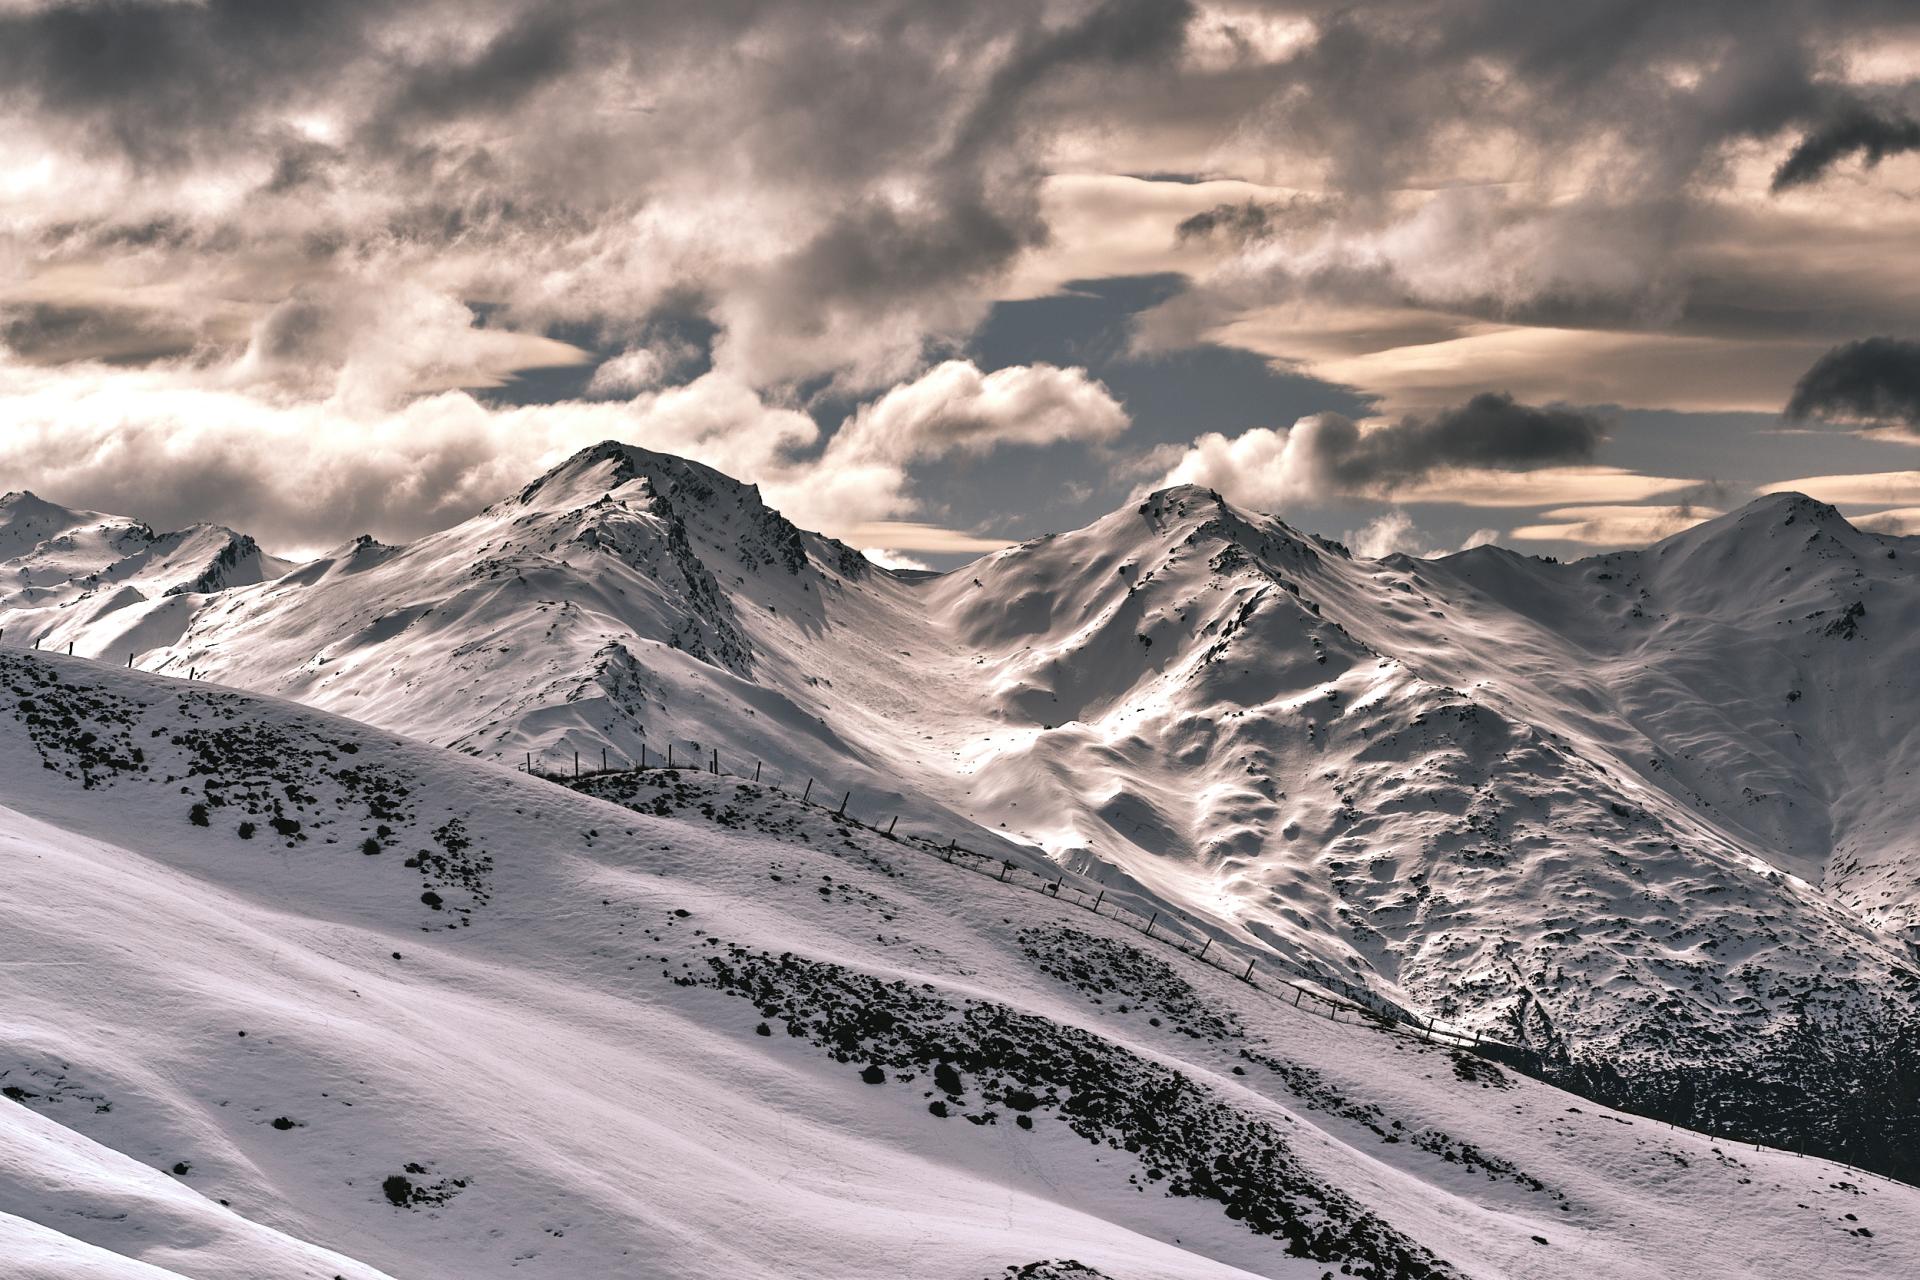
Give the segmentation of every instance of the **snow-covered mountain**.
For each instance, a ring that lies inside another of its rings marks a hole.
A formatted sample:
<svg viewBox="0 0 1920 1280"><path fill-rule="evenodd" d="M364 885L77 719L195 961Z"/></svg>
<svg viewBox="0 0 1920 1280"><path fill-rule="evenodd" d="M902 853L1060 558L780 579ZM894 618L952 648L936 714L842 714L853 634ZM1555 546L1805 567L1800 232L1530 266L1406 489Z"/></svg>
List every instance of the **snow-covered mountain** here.
<svg viewBox="0 0 1920 1280"><path fill-rule="evenodd" d="M678 753L852 797L855 812L899 814L909 827L993 833L1021 860L1052 859L1146 909L1176 910L1192 928L1421 1013L1532 1047L1563 1080L1648 1112L1913 1174L1920 1110L1908 1064L1920 1048L1911 935L1920 901L1910 740L1920 543L1858 532L1829 508L1796 496L1773 497L1651 548L1564 565L1488 547L1438 561L1368 560L1196 488L1167 489L1079 531L1036 540L941 576L893 574L771 512L753 489L694 463L612 443L589 449L467 523L399 549L362 540L271 579L207 594L137 598L93 617L38 600L8 603L4 642L58 647L275 694L488 759L560 769ZM0 570L55 564L54 551L21 541Z"/></svg>
<svg viewBox="0 0 1920 1280"><path fill-rule="evenodd" d="M353 1280L595 1276L998 1280L1227 1280L1231 1277L1890 1277L1920 1270L1920 1190L1817 1159L1741 1147L1620 1114L1452 1048L1357 1021L1332 1022L1053 895L1024 891L748 778L655 771L591 779L578 791L291 703L58 654L6 650L0 669L0 1270L20 1280Z"/></svg>
<svg viewBox="0 0 1920 1280"><path fill-rule="evenodd" d="M209 523L162 535L137 520L62 507L25 491L0 494L0 616L47 649L77 643L89 652L145 652L173 642L206 594L272 579L287 571L291 563L264 553L252 538Z"/></svg>

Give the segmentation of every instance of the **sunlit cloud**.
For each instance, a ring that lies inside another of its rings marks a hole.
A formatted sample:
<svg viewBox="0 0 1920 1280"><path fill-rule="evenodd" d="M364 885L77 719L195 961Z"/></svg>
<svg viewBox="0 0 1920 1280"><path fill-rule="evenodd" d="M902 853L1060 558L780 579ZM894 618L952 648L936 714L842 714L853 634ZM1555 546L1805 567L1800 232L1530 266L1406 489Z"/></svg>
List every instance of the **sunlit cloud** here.
<svg viewBox="0 0 1920 1280"><path fill-rule="evenodd" d="M1671 536L1723 514L1715 509L1689 505L1662 507L1619 505L1591 505L1551 509L1540 514L1540 523L1523 525L1513 529L1508 536L1517 541L1568 542L1600 547L1638 546Z"/></svg>
<svg viewBox="0 0 1920 1280"><path fill-rule="evenodd" d="M1762 493L1798 492L1832 505L1875 504L1885 506L1920 505L1920 471L1892 471L1886 472L1807 476L1773 482L1760 486Z"/></svg>
<svg viewBox="0 0 1920 1280"><path fill-rule="evenodd" d="M861 547L946 554L957 553L987 553L1000 550L1012 544L1010 539L986 537L947 528L934 524L905 521L871 521L852 526L846 533L847 540Z"/></svg>

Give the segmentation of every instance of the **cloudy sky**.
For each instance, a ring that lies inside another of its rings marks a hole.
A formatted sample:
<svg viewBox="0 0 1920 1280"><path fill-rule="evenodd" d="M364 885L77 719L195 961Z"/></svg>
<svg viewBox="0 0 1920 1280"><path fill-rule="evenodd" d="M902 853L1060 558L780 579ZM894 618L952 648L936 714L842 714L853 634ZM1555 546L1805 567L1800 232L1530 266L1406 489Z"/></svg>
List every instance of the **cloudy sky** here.
<svg viewBox="0 0 1920 1280"><path fill-rule="evenodd" d="M585 0L0 0L0 486L172 526L212 518L304 555L364 531L402 541L464 517L579 446L610 437L697 457L756 483L794 518L901 562L947 565L1003 542L1081 523L1160 483L1193 481L1373 552L1448 550L1486 539L1561 557L1647 541L1780 486L1803 489L1880 528L1920 532L1920 16L1912 0L1386 0L1359 4L1056 0L956 3Z"/></svg>

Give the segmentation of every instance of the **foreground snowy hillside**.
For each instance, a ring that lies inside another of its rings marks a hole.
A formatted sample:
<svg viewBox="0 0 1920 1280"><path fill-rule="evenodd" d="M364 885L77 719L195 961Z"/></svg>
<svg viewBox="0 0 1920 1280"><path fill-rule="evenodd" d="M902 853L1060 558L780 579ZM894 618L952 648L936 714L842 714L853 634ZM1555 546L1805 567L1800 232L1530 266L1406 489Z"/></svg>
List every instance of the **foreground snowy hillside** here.
<svg viewBox="0 0 1920 1280"><path fill-rule="evenodd" d="M362 540L267 582L128 601L95 618L34 598L8 604L4 641L64 648L277 694L490 759L560 770L679 753L743 772L757 765L915 824L992 832L1021 861L1051 858L1143 910L1174 909L1226 944L1537 1051L1547 1071L1595 1095L1674 1120L1920 1176L1918 972L1909 942L1920 872L1905 842L1920 819L1906 709L1915 705L1920 544L1861 533L1819 503L1783 495L1643 551L1561 566L1489 547L1440 561L1367 560L1194 487L1166 490L1080 531L1037 540L936 578L893 574L780 518L749 487L686 461L611 443L587 450L467 523L400 549ZM54 550L24 538L8 563L53 578Z"/></svg>
<svg viewBox="0 0 1920 1280"><path fill-rule="evenodd" d="M1809 1157L1745 1148L1609 1111L1452 1048L1311 1015L1106 918L956 867L764 781L665 771L584 781L593 796L289 703L74 657L0 652L0 1257L22 1278L639 1276L1215 1279L1237 1276L1892 1276L1920 1271L1920 1190Z"/></svg>

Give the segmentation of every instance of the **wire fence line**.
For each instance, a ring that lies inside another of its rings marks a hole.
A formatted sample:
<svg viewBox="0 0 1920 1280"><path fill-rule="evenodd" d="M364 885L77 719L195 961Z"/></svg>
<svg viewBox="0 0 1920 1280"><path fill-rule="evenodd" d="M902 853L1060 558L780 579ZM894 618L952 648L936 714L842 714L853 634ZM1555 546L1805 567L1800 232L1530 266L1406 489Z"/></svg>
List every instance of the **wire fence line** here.
<svg viewBox="0 0 1920 1280"><path fill-rule="evenodd" d="M833 814L836 819L1019 889L1028 889L1131 926L1145 936L1283 1000L1290 991L1293 1005L1334 1021L1365 1021L1379 1028L1482 1052L1523 1068L1532 1051L1464 1029L1414 1015L1369 990L1333 975L1297 966L1270 952L1250 957L1235 956L1227 943L1215 951L1213 937L1168 909L1142 916L1116 901L1108 905L1106 888L1096 885L1089 889L1082 876L1069 888L1064 868L1046 876L1005 859L962 847L951 837L943 847L937 838L895 832L897 813L883 830L846 813L853 791L847 788ZM640 762L616 762L605 745L600 749L600 767L582 770L580 751L572 750L571 772L546 769L529 750L515 768L532 776L562 785L650 770L703 773L761 783L762 762L756 760L750 779L722 769L718 748L689 742L691 757L674 758L676 743L668 741L664 756L650 759L643 743ZM826 811L827 805L810 800L816 779L809 777L799 803ZM1295 975L1254 974L1260 962ZM126 667L134 668L136 653L126 652ZM33 637L30 647L40 651L40 637ZM75 656L74 643L67 642L67 656ZM197 668L189 668L187 680L198 677ZM777 784L769 782L771 789L785 794Z"/></svg>
<svg viewBox="0 0 1920 1280"><path fill-rule="evenodd" d="M1335 1022L1364 1023L1376 1029L1469 1050L1525 1070L1537 1056L1532 1050L1402 1009L1372 991L1333 975L1294 965L1269 951L1247 957L1169 909L1140 914L1111 897L1105 887L1061 868L1045 875L1005 858L964 847L954 838L895 831L899 815L892 815L885 826L868 823L847 812L853 789L820 788L823 801L812 800L817 780L809 776L796 802L851 826L1016 889L1035 892L1065 906L1085 910L1129 926L1151 940L1232 977L1286 1004ZM756 761L750 774L723 769L717 749L689 743L693 753L655 755L640 764L616 760L602 747L601 767L582 769L579 752L572 752L572 771L548 769L528 751L518 770L571 789L599 779L649 773L696 773L764 786L785 796L789 793L776 782L762 780L762 762Z"/></svg>

